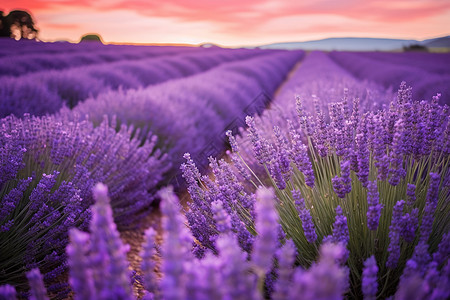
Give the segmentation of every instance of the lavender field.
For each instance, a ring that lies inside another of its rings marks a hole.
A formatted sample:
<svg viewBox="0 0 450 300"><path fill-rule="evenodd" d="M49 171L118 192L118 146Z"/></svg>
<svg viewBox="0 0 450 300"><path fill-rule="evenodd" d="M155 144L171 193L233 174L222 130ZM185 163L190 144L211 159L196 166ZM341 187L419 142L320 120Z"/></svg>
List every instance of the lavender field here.
<svg viewBox="0 0 450 300"><path fill-rule="evenodd" d="M51 43L0 39L0 299L295 299L450 299L450 54L239 49L212 47L105 45L96 43ZM130 247L130 231L136 238Z"/></svg>

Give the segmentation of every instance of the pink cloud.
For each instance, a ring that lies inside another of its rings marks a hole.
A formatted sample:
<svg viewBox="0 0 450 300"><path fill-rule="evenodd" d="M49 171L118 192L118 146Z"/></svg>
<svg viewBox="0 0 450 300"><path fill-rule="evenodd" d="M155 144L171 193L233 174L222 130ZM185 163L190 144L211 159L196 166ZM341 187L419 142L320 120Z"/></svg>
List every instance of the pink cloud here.
<svg viewBox="0 0 450 300"><path fill-rule="evenodd" d="M100 34L110 35L112 40L125 42L126 36L118 33L114 36L115 22L120 22L123 30L138 30L133 24L138 20L142 28L156 28L159 32L149 32L145 35L141 33L142 42L147 42L164 37L181 38L188 40L206 40L219 43L223 42L228 43L234 39L236 44L244 42L257 43L261 41L286 39L314 35L318 38L340 35L389 36L415 38L432 37L450 32L450 23L442 20L450 19L450 2L446 0L392 0L388 2L381 0L328 0L306 1L276 0L224 0L220 1L202 0L168 0L164 1L150 0L55 0L51 1L35 0L17 0L12 3L3 4L3 9L27 8L36 16L37 24L47 35L58 28L58 34L63 34L65 28L68 34L80 34L81 30L98 31L103 30ZM123 19L114 19L115 14Z"/></svg>

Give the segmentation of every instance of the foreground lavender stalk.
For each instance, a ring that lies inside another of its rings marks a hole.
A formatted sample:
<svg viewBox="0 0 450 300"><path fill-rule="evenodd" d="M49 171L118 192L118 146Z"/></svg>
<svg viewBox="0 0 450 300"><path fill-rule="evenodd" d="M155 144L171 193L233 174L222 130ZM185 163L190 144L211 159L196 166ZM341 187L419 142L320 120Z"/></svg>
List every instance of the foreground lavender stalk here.
<svg viewBox="0 0 450 300"><path fill-rule="evenodd" d="M349 286L348 282L349 276L349 269L340 265L337 261L341 261L346 257L345 248L338 244L326 243L321 246L320 254L321 253L319 261L312 265L310 269L306 271L299 268L296 271L294 277L294 283L291 289L289 299L297 299L300 294L304 300L329 299L342 299Z"/></svg>
<svg viewBox="0 0 450 300"><path fill-rule="evenodd" d="M14 287L10 285L2 285L4 286L0 286L0 298L6 300L16 300L16 291Z"/></svg>
<svg viewBox="0 0 450 300"><path fill-rule="evenodd" d="M375 258L373 255L367 259L364 263L364 266L362 282L362 289L364 297L364 299L371 300L375 300L376 298L377 291L378 287L377 278L378 269Z"/></svg>
<svg viewBox="0 0 450 300"><path fill-rule="evenodd" d="M29 282L30 286L30 300L48 300L47 292L44 286L44 284L42 276L39 270L40 269L32 269L31 271L27 272L27 278Z"/></svg>
<svg viewBox="0 0 450 300"><path fill-rule="evenodd" d="M90 257L90 261L93 273L94 283L99 299L111 299L111 297L116 297L122 299L132 299L130 285L130 275L126 258L126 254L129 249L129 245L123 245L113 219L113 216L107 187L102 184L97 184L94 188L93 193L96 203L92 209L93 216L90 226L91 232L90 236L91 240Z"/></svg>
<svg viewBox="0 0 450 300"><path fill-rule="evenodd" d="M89 259L88 260L90 244L89 246L89 234L85 233L74 228L70 230L69 234L70 238L70 243L67 247L66 251L68 256L68 260L70 271L70 277L69 281L74 293L74 299L78 299L95 300L95 292L93 276Z"/></svg>
<svg viewBox="0 0 450 300"><path fill-rule="evenodd" d="M254 243L252 258L252 261L261 273L264 274L268 272L272 265L273 259L276 249L278 235L275 229L278 225L278 215L275 209L275 198L273 190L265 189L258 189L256 196L258 200L256 204L256 223L255 225L258 235Z"/></svg>
<svg viewBox="0 0 450 300"><path fill-rule="evenodd" d="M378 191L377 182L375 181L370 181L368 184L368 192L367 199L368 203L367 220L367 226L369 229L374 231L377 230L379 224L379 220L383 206L379 203L379 195Z"/></svg>
<svg viewBox="0 0 450 300"><path fill-rule="evenodd" d="M169 187L161 191L160 194L162 200L161 205L161 210L164 215L162 225L164 232L164 243L161 248L161 252L163 259L161 267L163 275L160 285L163 298L167 300L181 300L186 298L186 293L185 287L188 279L183 266L184 263L190 260L190 252L186 246L192 244L192 237L185 226L178 207L178 200Z"/></svg>
<svg viewBox="0 0 450 300"><path fill-rule="evenodd" d="M285 244L278 252L278 262L279 266L278 271L278 278L275 284L273 296L273 300L289 300L289 292L291 288L293 278L294 270L293 265L295 261L296 251L295 245L291 240L287 240Z"/></svg>

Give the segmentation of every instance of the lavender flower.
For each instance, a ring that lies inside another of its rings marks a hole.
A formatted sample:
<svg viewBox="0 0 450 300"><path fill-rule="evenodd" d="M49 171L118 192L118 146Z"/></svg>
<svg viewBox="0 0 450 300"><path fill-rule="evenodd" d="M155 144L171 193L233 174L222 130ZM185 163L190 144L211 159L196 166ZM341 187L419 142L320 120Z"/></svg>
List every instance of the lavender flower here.
<svg viewBox="0 0 450 300"><path fill-rule="evenodd" d="M296 190L292 190L292 196L296 206L296 208L299 214L299 216L302 222L303 232L304 230L305 237L309 243L314 243L317 239L317 235L315 231L315 227L309 210L306 208L304 199L301 196L300 191Z"/></svg>
<svg viewBox="0 0 450 300"><path fill-rule="evenodd" d="M364 267L362 281L362 287L364 298L365 299L372 300L376 299L376 296L378 288L377 277L378 269L375 258L373 255L367 259L364 263Z"/></svg>
<svg viewBox="0 0 450 300"><path fill-rule="evenodd" d="M38 268L29 271L26 275L30 285L30 300L47 300L49 299L44 284L42 276Z"/></svg>
<svg viewBox="0 0 450 300"><path fill-rule="evenodd" d="M275 284L274 290L275 290L272 296L273 300L289 300L289 292L292 282L294 271L293 265L295 261L296 249L294 244L291 240L287 240L284 246L278 250L278 278Z"/></svg>
<svg viewBox="0 0 450 300"><path fill-rule="evenodd" d="M221 270L223 278L222 285L223 283L224 297L226 299L235 299L239 300L254 299L258 299L254 286L254 279L248 272L250 266L247 260L247 254L242 251L238 245L236 239L231 235L221 235L217 241L217 247L220 254L220 257L223 263Z"/></svg>
<svg viewBox="0 0 450 300"><path fill-rule="evenodd" d="M0 298L6 300L16 300L16 291L14 287L10 285L6 284L8 285L4 285L0 286Z"/></svg>
<svg viewBox="0 0 450 300"><path fill-rule="evenodd" d="M246 123L249 128L249 132L248 134L251 139L251 140L253 147L254 154L260 164L264 164L270 160L270 155L268 147L268 142L262 137L261 137L259 132L256 127L255 122L253 117L247 115L246 119Z"/></svg>
<svg viewBox="0 0 450 300"><path fill-rule="evenodd" d="M231 218L223 208L222 203L221 201L215 201L211 203L211 209L214 215L214 219L216 223L216 229L221 233L225 234L230 232L231 228Z"/></svg>
<svg viewBox="0 0 450 300"><path fill-rule="evenodd" d="M258 268L258 272L265 274L271 269L274 254L275 254L277 242L277 234L276 229L278 225L278 215L275 209L275 196L273 190L261 188L257 190L257 197L258 201L256 205L256 213L257 215L255 223L255 227L258 234L257 238L255 240L253 248L252 259L253 264Z"/></svg>
<svg viewBox="0 0 450 300"><path fill-rule="evenodd" d="M303 173L305 180L306 185L312 188L314 185L315 178L314 173L310 159L308 155L307 147L303 143L300 136L294 128L291 122L290 124L291 148L291 157L292 161L296 164L297 168Z"/></svg>
<svg viewBox="0 0 450 300"><path fill-rule="evenodd" d="M388 248L389 255L386 264L388 268L392 269L396 268L400 257L400 236L402 221L401 216L402 218L402 213L405 202L404 200L399 200L394 206L392 215L391 224L389 228L389 236L390 242Z"/></svg>
<svg viewBox="0 0 450 300"><path fill-rule="evenodd" d="M448 255L450 252L450 233L446 233L442 236L442 240L439 244L438 249L433 255L433 260L438 266L443 264L444 262L445 264L447 259L448 261Z"/></svg>
<svg viewBox="0 0 450 300"><path fill-rule="evenodd" d="M342 248L345 253L342 257L341 263L344 264L348 258L350 252L346 248L349 241L349 234L346 216L343 213L342 208L338 205L336 208L336 214L335 221L333 225L333 231L332 235L327 236L323 239L322 243L332 243L339 244L344 248Z"/></svg>
<svg viewBox="0 0 450 300"><path fill-rule="evenodd" d="M381 211L383 207L383 205L379 203L379 195L378 191L377 182L375 181L369 181L368 186L367 200L368 202L367 221L367 225L369 229L374 231L377 230L381 213Z"/></svg>
<svg viewBox="0 0 450 300"><path fill-rule="evenodd" d="M74 228L70 230L69 234L70 238L70 243L67 247L68 262L70 270L70 276L69 280L75 299L80 299L95 300L95 291L93 277L93 271L92 273L90 262L88 258L90 245L89 244L89 234L80 231Z"/></svg>
<svg viewBox="0 0 450 300"><path fill-rule="evenodd" d="M142 260L141 268L143 273L144 281L144 287L152 296L159 293L158 288L158 284L156 280L154 272L156 265L153 257L156 255L155 244L156 231L151 227L145 231L145 237L143 247L141 254Z"/></svg>
<svg viewBox="0 0 450 300"><path fill-rule="evenodd" d="M341 261L346 256L344 246L326 243L321 246L320 253L320 258L318 262L312 265L310 269L306 271L299 268L296 271L294 275L294 283L291 287L289 299L294 299L298 298L298 295L302 295L302 299L308 300L319 299L341 299L348 288L349 269L345 267L343 267L336 261Z"/></svg>
<svg viewBox="0 0 450 300"><path fill-rule="evenodd" d="M431 234L432 230L432 226L434 219L434 213L436 209L438 200L439 193L440 175L437 173L430 173L430 183L427 194L425 207L422 216L422 220L420 228L420 241L427 242Z"/></svg>
<svg viewBox="0 0 450 300"><path fill-rule="evenodd" d="M113 296L123 299L131 299L132 295L129 283L130 281L130 275L126 258L126 254L129 249L128 245L123 245L115 225L108 195L108 189L105 185L98 183L93 190L93 196L96 202L92 209L93 214L90 226L91 234L91 250L90 261L95 288L100 298L107 299Z"/></svg>
<svg viewBox="0 0 450 300"><path fill-rule="evenodd" d="M416 186L413 184L408 183L407 185L407 189L406 193L407 197L407 203L409 207L412 207L414 204L416 200L416 196L415 192L416 190Z"/></svg>
<svg viewBox="0 0 450 300"><path fill-rule="evenodd" d="M188 233L178 209L178 201L171 188L161 190L160 195L162 199L161 206L161 210L164 215L163 222L164 235L163 237L164 243L161 249L161 253L163 257L163 261L161 267L162 272L164 275L161 281L160 286L164 299L185 299L185 290L187 278L184 269L183 264L190 259L189 251L185 246L192 244L192 236Z"/></svg>
<svg viewBox="0 0 450 300"><path fill-rule="evenodd" d="M351 183L350 170L350 165L351 165L349 160L341 160L341 177L335 176L332 180L333 188L336 193L340 198L344 198L346 194L350 193L352 187Z"/></svg>
<svg viewBox="0 0 450 300"><path fill-rule="evenodd" d="M215 257L210 251L204 259L193 262L188 262L186 266L186 275L190 278L187 282L186 292L187 294L186 299L196 299L200 300L219 299L223 299L224 293L223 279L221 271L222 264L226 263L219 258L221 257Z"/></svg>
<svg viewBox="0 0 450 300"><path fill-rule="evenodd" d="M404 125L404 121L400 118L395 124L395 131L392 148L390 152L390 167L389 172L390 176L389 183L394 186L398 185L401 179L405 178L406 172L403 166L403 156L405 152L405 146L406 144L405 139L406 131Z"/></svg>
<svg viewBox="0 0 450 300"><path fill-rule="evenodd" d="M400 235L406 242L410 243L414 241L415 235L415 231L417 230L418 226L418 220L419 210L420 209L416 208L409 213L405 213L402 217L401 222L401 228Z"/></svg>

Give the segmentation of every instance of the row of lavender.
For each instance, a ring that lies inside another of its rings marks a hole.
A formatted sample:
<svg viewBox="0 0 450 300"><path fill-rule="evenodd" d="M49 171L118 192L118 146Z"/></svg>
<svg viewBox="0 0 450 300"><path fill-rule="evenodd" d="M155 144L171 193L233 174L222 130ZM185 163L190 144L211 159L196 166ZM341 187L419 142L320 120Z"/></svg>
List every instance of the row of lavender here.
<svg viewBox="0 0 450 300"><path fill-rule="evenodd" d="M2 200L0 208L0 243L1 253L8 253L1 262L0 283L14 283L19 290L26 290L24 270L39 268L44 275L44 279L51 292L67 292L67 284L61 283L61 277L67 268L66 256L64 249L68 239L67 231L71 226L86 230L90 217L89 206L94 202L90 193L95 182L103 182L109 185L115 219L120 227L130 226L133 222L137 225L141 216L149 213L151 204L155 201L155 191L168 180L182 154L189 149L200 151L208 146L207 142L215 135L219 137L228 123L247 114L243 110L262 103L263 107L296 61L301 58L302 52L276 52L256 51L257 57L237 62L226 63L207 72L139 90L114 91L91 98L75 107L73 111L66 109L54 116L39 117L26 115L22 118L11 116L1 119L0 184ZM221 150L225 145L223 139L214 146ZM218 61L225 55L215 50L217 57L213 60ZM252 57L249 50L240 56ZM205 82L209 83L207 88L203 87Z"/></svg>
<svg viewBox="0 0 450 300"><path fill-rule="evenodd" d="M3 77L0 83L0 96L2 100L0 106L0 117L4 117L10 114L20 115L24 113L30 113L34 115L42 115L48 113L54 113L64 106L73 107L79 102L109 90L139 88L198 73L214 67L224 62L248 58L261 53L243 49L244 50L212 50L205 52L198 51L194 53L179 51L177 55L166 55L152 58L121 61L52 71L46 70L18 77Z"/></svg>
<svg viewBox="0 0 450 300"><path fill-rule="evenodd" d="M258 230L258 211L254 191L259 185L275 189L278 215L280 224L278 239L292 239L297 249L296 263L318 274L308 276L306 272L286 271L283 247L274 258L274 265L260 273L251 268L265 284L267 298L269 294L275 299L298 299L298 295L289 293L289 286L300 286L303 293L301 299L340 299L344 297L355 299L395 298L400 299L449 299L450 220L448 216L450 208L450 132L449 107L438 105L439 95L429 101L413 101L411 89L402 84L395 98L378 86L359 82L334 64L322 53L311 53L272 103L275 109L264 113L261 117L247 118L248 131L241 137L235 138L228 132L233 151L227 160L210 159L210 166L214 177L201 175L190 155L184 155L187 161L182 167L193 202L185 213L194 238L193 252L207 261L211 254L222 254L221 233L226 228L232 229L242 250L253 256L258 249L257 240L265 231ZM325 270L320 272L322 259L317 262L319 248L331 242L342 245L344 253L337 261L340 268L335 277ZM274 280L274 274L284 283L283 295ZM273 241L264 245L266 249L274 248ZM224 219L230 219L231 225L224 226ZM272 256L275 250L267 250L266 255ZM298 94L297 101L293 100L293 91ZM338 90L343 84L350 90ZM225 208L227 217L217 207ZM323 101L329 105L328 109L324 109Z"/></svg>
<svg viewBox="0 0 450 300"><path fill-rule="evenodd" d="M360 79L366 79L380 84L387 88L393 88L402 81L406 81L415 87L414 97L418 100L430 99L437 92L446 95L450 93L450 54L431 54L425 55L414 54L370 53L333 52L329 54L332 59L344 68L348 70L356 77ZM450 104L450 100L444 100L444 103Z"/></svg>
<svg viewBox="0 0 450 300"><path fill-rule="evenodd" d="M101 43L92 42L80 43L76 44L67 42L41 42L33 40L29 40L21 39L20 41L16 41L10 38L0 38L0 57L9 56L7 57L22 56L32 54L52 54L89 53L112 52L135 49L138 51L145 51L150 48L149 46L133 45L119 45L111 44L105 45ZM159 46L168 49L173 48L173 46ZM183 48L192 48L190 47L175 46L180 49Z"/></svg>
<svg viewBox="0 0 450 300"><path fill-rule="evenodd" d="M117 61L121 60L140 59L155 57L163 55L171 55L181 53L185 53L194 52L207 49L198 48L178 47L155 47L136 47L118 48L113 51L87 51L48 53L29 53L21 55L9 56L0 57L0 77L7 76L20 76L28 73L49 70L59 70L86 65L90 65Z"/></svg>

